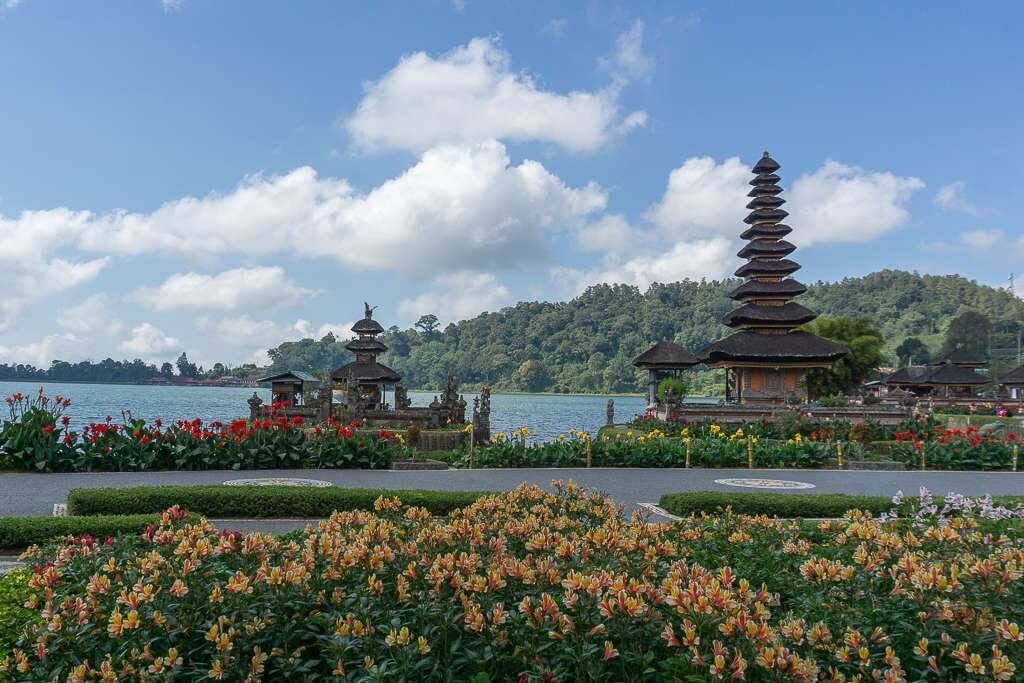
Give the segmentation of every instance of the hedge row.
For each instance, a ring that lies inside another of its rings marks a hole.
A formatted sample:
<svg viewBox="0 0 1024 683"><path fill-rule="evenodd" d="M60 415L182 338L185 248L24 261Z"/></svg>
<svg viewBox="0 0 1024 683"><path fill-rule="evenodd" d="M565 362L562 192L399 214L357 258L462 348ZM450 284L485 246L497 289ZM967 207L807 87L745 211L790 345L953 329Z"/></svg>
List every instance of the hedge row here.
<svg viewBox="0 0 1024 683"><path fill-rule="evenodd" d="M0 549L22 549L34 544L43 544L52 539L69 535L80 536L86 534L100 539L121 534L133 534L142 530L145 526L160 522L155 514L111 515L81 517L77 516L59 517L0 517Z"/></svg>
<svg viewBox="0 0 1024 683"><path fill-rule="evenodd" d="M68 497L68 513L76 515L133 514L156 513L177 504L189 512L216 518L265 518L286 517L309 518L327 517L336 510L371 509L375 500L380 496L400 498L405 504L423 507L435 515L445 515L457 508L465 507L490 492L476 491L446 491L382 489L362 489L331 487L317 488L278 486L262 486L185 485L149 487L72 489Z"/></svg>
<svg viewBox="0 0 1024 683"><path fill-rule="evenodd" d="M891 510L893 506L891 497L835 494L732 493L712 491L666 494L660 498L660 507L673 514L683 516L705 512L712 513L730 507L734 513L740 514L776 516L782 518L797 518L842 517L848 510L855 509L869 511L876 514ZM997 496L993 498L997 504L1012 507L1024 502L1024 496Z"/></svg>

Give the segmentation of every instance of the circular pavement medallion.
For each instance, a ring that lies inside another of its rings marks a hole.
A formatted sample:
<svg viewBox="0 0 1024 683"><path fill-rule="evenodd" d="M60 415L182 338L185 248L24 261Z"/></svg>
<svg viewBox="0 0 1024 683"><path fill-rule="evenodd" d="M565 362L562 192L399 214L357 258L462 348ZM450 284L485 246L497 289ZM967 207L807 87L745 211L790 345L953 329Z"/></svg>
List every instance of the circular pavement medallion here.
<svg viewBox="0 0 1024 683"><path fill-rule="evenodd" d="M223 484L229 486L281 486L304 487L329 487L333 484L327 481L301 478L252 478L250 479L238 479L225 481Z"/></svg>
<svg viewBox="0 0 1024 683"><path fill-rule="evenodd" d="M815 488L814 484L803 482L787 480L758 478L727 478L725 479L716 479L715 483L728 486L764 489L808 489Z"/></svg>

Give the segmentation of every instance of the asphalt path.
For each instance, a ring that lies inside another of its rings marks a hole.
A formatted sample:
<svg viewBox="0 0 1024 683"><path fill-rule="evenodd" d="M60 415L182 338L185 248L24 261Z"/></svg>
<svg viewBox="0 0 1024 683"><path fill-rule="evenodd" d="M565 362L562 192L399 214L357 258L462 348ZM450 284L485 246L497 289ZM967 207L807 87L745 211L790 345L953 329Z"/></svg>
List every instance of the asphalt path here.
<svg viewBox="0 0 1024 683"><path fill-rule="evenodd" d="M741 492L768 490L783 493L838 493L891 496L900 490L909 495L916 495L922 485L939 496L951 492L974 496L988 494L1024 494L1024 473L994 472L781 470L737 469L570 468L492 469L425 471L355 470L289 470L58 474L0 473L0 516L50 516L55 504L65 503L70 489L113 486L120 487L190 484L221 484L228 480L247 478L303 478L327 481L337 486L353 488L427 489L436 490L509 490L525 482L547 487L552 480L572 480L581 485L601 491L631 509L642 503L656 503L664 493L706 490ZM811 484L814 488L788 489L737 488L715 482L727 478L761 478Z"/></svg>

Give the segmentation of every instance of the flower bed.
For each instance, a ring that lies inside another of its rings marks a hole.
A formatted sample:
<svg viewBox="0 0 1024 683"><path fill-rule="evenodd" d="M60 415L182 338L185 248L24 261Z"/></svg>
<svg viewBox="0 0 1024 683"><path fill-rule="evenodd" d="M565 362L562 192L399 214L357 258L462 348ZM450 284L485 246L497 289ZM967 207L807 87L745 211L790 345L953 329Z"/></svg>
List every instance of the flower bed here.
<svg viewBox="0 0 1024 683"><path fill-rule="evenodd" d="M990 429L983 431L970 425L966 430L954 429L937 430L923 437L909 432L896 434L898 446L893 452L894 457L910 468L957 470L1005 470L1014 468L1015 448L1019 455L1020 437L1011 431L1004 436L998 436Z"/></svg>
<svg viewBox="0 0 1024 683"><path fill-rule="evenodd" d="M0 429L0 468L52 472L118 471L307 468L386 468L397 454L406 452L404 444L385 429L370 434L354 432L354 427L334 422L306 429L300 416L290 419L277 415L283 404L274 404L269 419L203 423L199 418L165 425L160 418L148 423L123 412L120 425L109 416L104 422L86 425L79 434L70 428L70 420L61 413L71 402L58 396L51 400L40 392L34 397L15 394L7 399L11 417Z"/></svg>
<svg viewBox="0 0 1024 683"><path fill-rule="evenodd" d="M753 681L1014 679L1024 658L1024 591L1022 537L1013 525L964 504L944 515L925 500L913 518L881 521L859 513L814 527L760 517L713 516L664 525L624 519L612 501L568 485L550 494L532 486L482 500L445 520L383 498L372 512L340 512L317 528L289 539L218 532L207 523L185 524L176 509L166 511L159 527L107 546L83 538L25 555L34 566L28 603L34 614L6 665L19 680L61 680L163 678L189 682L220 680L434 680L605 681L743 679Z"/></svg>
<svg viewBox="0 0 1024 683"><path fill-rule="evenodd" d="M552 442L528 444L520 429L509 437L499 432L490 444L476 448L471 456L467 450L455 465L481 467L580 467L589 464L593 467L685 467L689 450L690 467L748 467L752 449L754 466L766 468L810 468L823 466L829 458L829 446L823 441L797 437L784 441L749 438L741 429L728 433L715 424L705 436L691 439L687 430L681 432L682 436L673 438L657 430L648 433L628 432L618 437L593 439L586 433L573 430Z"/></svg>

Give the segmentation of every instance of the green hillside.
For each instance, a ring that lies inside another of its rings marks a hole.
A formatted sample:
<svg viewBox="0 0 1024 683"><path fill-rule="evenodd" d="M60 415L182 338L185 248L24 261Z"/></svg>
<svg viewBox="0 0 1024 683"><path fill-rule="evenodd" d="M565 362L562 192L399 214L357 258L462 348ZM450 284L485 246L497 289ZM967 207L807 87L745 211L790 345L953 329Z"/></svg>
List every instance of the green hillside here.
<svg viewBox="0 0 1024 683"><path fill-rule="evenodd" d="M488 383L503 390L574 392L626 392L642 390L643 379L630 364L633 358L657 340L671 339L695 351L729 331L718 322L733 304L726 296L737 280L655 284L645 292L627 285L597 285L571 301L555 303L525 302L436 330L390 329L384 340L391 349L381 360L400 372L411 388L438 388L450 371L466 386ZM889 270L833 283L815 282L799 300L823 316L846 316L870 318L885 334L887 352L895 358L895 348L910 335L920 338L934 354L939 352L950 321L965 310L981 313L992 322L994 349L1016 349L1016 333L1024 318L1024 302L1005 291L981 285L959 276L932 276ZM276 370L288 367L320 370L347 360L342 341L327 339L285 343L270 352ZM702 372L692 377L694 391L711 391L721 373Z"/></svg>

